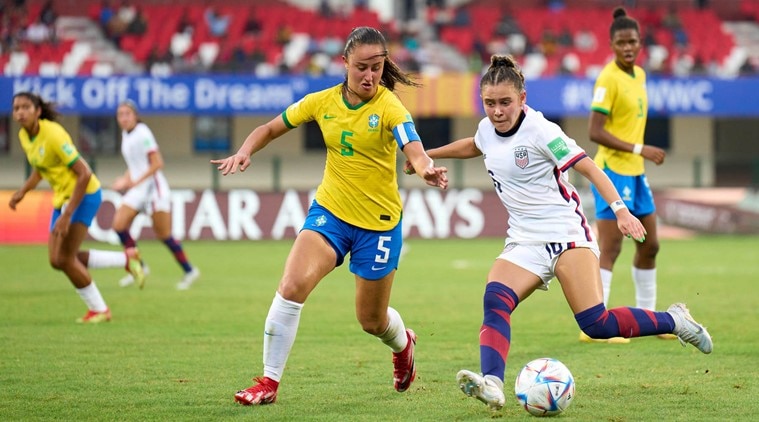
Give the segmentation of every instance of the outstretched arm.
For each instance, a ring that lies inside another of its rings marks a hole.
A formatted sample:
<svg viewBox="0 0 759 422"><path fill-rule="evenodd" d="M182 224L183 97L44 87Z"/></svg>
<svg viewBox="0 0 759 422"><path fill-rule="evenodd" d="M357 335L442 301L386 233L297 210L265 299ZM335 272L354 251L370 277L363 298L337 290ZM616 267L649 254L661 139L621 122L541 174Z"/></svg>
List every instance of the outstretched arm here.
<svg viewBox="0 0 759 422"><path fill-rule="evenodd" d="M619 230L626 236L631 237L640 242L645 240L646 231L641 222L634 216L630 213L613 184L606 174L598 168L596 164L589 157L585 157L574 165L574 169L580 173L594 185L602 197L610 205L616 216Z"/></svg>
<svg viewBox="0 0 759 422"><path fill-rule="evenodd" d="M422 177L429 186L437 186L443 189L447 188L448 183L446 167L435 167L433 161L424 150L421 142L410 142L403 147L403 152L406 156L407 160L406 165L406 169L410 168L421 177Z"/></svg>
<svg viewBox="0 0 759 422"><path fill-rule="evenodd" d="M438 159L453 158L464 159L476 157L482 155L481 151L476 147L473 136L457 140L444 146L428 150L426 152L429 157L433 159ZM416 171L409 161L407 161L404 168L404 172L407 174L414 174Z"/></svg>
<svg viewBox="0 0 759 422"><path fill-rule="evenodd" d="M236 154L223 159L210 160L211 164L218 164L217 169L224 175L237 172L238 167L241 172L246 170L251 164L250 157L257 152L262 149L272 141L290 130L286 125L282 116L279 115L268 122L254 129L248 136Z"/></svg>

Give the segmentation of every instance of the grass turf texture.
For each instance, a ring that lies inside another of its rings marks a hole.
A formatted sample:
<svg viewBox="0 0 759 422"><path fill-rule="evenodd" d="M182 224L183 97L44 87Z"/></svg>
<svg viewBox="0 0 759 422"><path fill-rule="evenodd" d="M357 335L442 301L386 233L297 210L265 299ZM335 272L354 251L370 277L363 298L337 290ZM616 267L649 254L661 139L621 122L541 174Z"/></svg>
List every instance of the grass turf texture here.
<svg viewBox="0 0 759 422"><path fill-rule="evenodd" d="M344 264L323 281L307 301L276 405L243 408L233 402L234 391L250 386L252 377L261 373L262 327L291 242L185 242L186 252L204 274L188 292L174 289L182 273L163 244L141 241L140 248L152 271L144 290L116 286L123 270L93 270L94 277L113 313L113 322L84 327L73 322L87 311L64 276L49 268L45 246L0 246L0 326L0 420L354 420L358 421L445 420L488 420L491 416L484 405L460 393L454 374L461 368L479 371L478 334L482 318L481 299L487 271L502 245L502 239L413 241L397 275L391 303L418 334L416 383L404 394L393 391L391 353L382 343L362 332L354 317L354 281ZM522 420L530 418L513 397L513 380L523 364L542 355L559 359L572 370L578 395L560 420L639 421L749 420L759 415L759 370L759 329L757 309L758 239L750 237L701 237L690 240L663 240L659 261L659 309L679 300L687 303L696 319L707 325L715 341L714 353L705 356L692 347L682 348L677 341L641 338L626 346L578 343L579 330L555 280L549 293L539 291L517 308L512 319L512 345L506 372L506 406L497 416ZM627 242L616 268L611 306L635 302L629 269L633 243ZM87 243L86 247L116 249L108 244Z"/></svg>

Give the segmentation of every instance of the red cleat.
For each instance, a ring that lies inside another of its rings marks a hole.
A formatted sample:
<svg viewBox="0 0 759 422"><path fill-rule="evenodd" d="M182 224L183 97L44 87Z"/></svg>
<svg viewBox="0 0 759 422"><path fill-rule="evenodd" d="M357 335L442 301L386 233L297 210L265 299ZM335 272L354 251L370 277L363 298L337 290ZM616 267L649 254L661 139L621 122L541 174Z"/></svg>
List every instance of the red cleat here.
<svg viewBox="0 0 759 422"><path fill-rule="evenodd" d="M239 391L235 395L235 401L243 405L262 405L274 403L276 400L279 382L273 380L267 377L254 377L255 386Z"/></svg>
<svg viewBox="0 0 759 422"><path fill-rule="evenodd" d="M414 350L417 339L417 336L413 330L407 328L406 332L408 339L408 343L405 349L398 353L393 353L394 377L394 387L398 392L402 392L406 391L414 380L416 375L416 371L414 357Z"/></svg>
<svg viewBox="0 0 759 422"><path fill-rule="evenodd" d="M77 319L76 322L78 323L95 324L93 323L109 322L111 319L111 311L107 309L103 312L97 312L90 310L82 317Z"/></svg>

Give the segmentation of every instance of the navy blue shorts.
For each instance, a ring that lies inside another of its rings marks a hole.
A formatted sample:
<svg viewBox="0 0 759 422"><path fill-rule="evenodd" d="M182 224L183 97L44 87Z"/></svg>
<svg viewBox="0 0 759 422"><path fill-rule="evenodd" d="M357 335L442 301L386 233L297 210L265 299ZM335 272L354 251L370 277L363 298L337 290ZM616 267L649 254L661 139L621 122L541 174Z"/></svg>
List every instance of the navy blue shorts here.
<svg viewBox="0 0 759 422"><path fill-rule="evenodd" d="M373 231L360 228L342 221L325 208L313 201L303 226L301 230L310 230L319 233L326 238L337 254L336 266L342 265L346 255L350 252L350 271L354 274L369 280L374 280L382 278L397 268L402 246L402 225L400 221L393 229L386 231Z"/></svg>

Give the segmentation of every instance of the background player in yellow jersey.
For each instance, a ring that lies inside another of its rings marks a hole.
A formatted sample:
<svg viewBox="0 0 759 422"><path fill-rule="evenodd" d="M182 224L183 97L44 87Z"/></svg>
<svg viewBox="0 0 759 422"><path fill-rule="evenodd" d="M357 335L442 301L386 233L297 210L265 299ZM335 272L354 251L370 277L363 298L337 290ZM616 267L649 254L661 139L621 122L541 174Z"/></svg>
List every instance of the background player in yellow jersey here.
<svg viewBox="0 0 759 422"><path fill-rule="evenodd" d="M344 83L308 95L290 106L280 115L253 130L236 154L226 158L212 161L224 175L244 170L251 165L250 157L273 140L291 129L309 121L317 121L322 132L327 150L325 171L304 224L293 245L264 327L264 375L255 379L256 385L236 393L235 400L244 405L263 405L276 401L279 383L297 331L301 310L310 293L325 276L342 263L350 252L350 270L355 276L357 318L364 331L377 337L393 350L394 386L399 393L407 390L415 377L414 350L416 335L411 329L406 329L399 313L389 306L390 293L402 245L401 216L402 206L397 186L396 151L400 148L417 173L431 186L447 187L446 168L435 166L425 152L410 115L393 92L396 83L416 85L389 57L385 38L378 30L360 26L351 32L344 47L343 58L347 74Z"/></svg>
<svg viewBox="0 0 759 422"><path fill-rule="evenodd" d="M12 195L9 205L13 211L29 190L34 189L42 179L46 180L53 190L53 212L50 225L51 234L48 242L49 260L52 267L65 273L88 308L88 312L76 321L82 323L97 323L111 320L111 313L87 268L117 267L124 266L138 280L144 278L136 251L123 252L97 250L80 251L81 245L87 234L87 230L96 214L101 202L100 182L84 159L80 156L69 135L63 127L55 121L57 114L51 105L35 94L28 92L14 94L12 108L13 118L20 124L19 139L32 170L30 175L21 188Z"/></svg>
<svg viewBox="0 0 759 422"><path fill-rule="evenodd" d="M613 21L610 28L611 47L616 58L606 65L596 80L589 122L589 134L591 141L600 144L594 161L609 176L630 212L642 221L647 233L643 242L635 242L636 250L633 261L632 274L636 289L636 307L654 311L656 304L656 258L659 248L654 199L644 172L644 158L660 166L665 158L665 151L657 147L643 144L648 110L645 72L635 64L641 48L641 38L638 23L627 15L624 8L618 6L613 13ZM597 224L599 235L601 278L603 286L604 303L608 305L613 266L621 251L623 237L618 229L614 212L594 186L591 187L595 198ZM628 343L630 339L620 338L597 341L616 343ZM593 340L581 332L580 339L589 342ZM662 338L675 338L663 334Z"/></svg>

